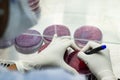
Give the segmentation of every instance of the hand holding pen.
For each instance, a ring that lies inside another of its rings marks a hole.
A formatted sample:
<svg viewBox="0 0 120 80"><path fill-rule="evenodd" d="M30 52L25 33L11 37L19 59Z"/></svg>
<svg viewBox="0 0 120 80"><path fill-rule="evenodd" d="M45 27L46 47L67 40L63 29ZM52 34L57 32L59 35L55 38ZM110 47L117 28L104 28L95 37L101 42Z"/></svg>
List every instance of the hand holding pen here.
<svg viewBox="0 0 120 80"><path fill-rule="evenodd" d="M111 61L110 56L109 50L107 49L105 45L102 45L95 42L87 42L89 43L85 46L83 48L78 54L78 58L82 59L86 64L92 73L96 76L98 80L105 80L103 79L108 80L116 80L115 75L113 74ZM94 54L92 55L87 55L89 54Z"/></svg>
<svg viewBox="0 0 120 80"><path fill-rule="evenodd" d="M97 53L102 50L106 49L106 45L102 45L95 48L91 49L90 49L86 51L85 50L85 54L92 54Z"/></svg>

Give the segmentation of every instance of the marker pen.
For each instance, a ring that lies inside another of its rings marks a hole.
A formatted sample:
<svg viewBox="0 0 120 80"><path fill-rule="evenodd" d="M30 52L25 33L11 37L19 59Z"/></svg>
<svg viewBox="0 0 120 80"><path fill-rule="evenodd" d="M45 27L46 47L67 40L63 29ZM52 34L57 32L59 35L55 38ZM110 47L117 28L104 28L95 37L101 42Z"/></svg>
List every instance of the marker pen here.
<svg viewBox="0 0 120 80"><path fill-rule="evenodd" d="M105 49L106 47L106 45L102 45L100 46L90 50L88 50L84 53L89 54L93 54L99 52L101 50Z"/></svg>

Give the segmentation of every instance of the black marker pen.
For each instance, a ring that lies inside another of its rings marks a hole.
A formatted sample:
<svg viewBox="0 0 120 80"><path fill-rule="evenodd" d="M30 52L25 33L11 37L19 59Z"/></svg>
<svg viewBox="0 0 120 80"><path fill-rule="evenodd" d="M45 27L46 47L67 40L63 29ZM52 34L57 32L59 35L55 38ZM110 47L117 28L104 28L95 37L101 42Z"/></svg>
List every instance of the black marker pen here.
<svg viewBox="0 0 120 80"><path fill-rule="evenodd" d="M105 49L106 47L106 45L102 45L98 47L90 50L88 50L84 53L89 54L93 54L99 52L101 50Z"/></svg>

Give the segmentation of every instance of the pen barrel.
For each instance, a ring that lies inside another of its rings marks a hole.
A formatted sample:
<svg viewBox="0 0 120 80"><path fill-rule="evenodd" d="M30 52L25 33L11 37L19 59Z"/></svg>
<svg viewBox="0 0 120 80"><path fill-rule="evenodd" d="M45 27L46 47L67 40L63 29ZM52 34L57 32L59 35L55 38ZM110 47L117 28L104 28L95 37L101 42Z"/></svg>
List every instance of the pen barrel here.
<svg viewBox="0 0 120 80"><path fill-rule="evenodd" d="M107 46L104 45L100 46L96 48L89 50L85 51L85 54L92 54L97 53L101 50L105 49L106 47Z"/></svg>

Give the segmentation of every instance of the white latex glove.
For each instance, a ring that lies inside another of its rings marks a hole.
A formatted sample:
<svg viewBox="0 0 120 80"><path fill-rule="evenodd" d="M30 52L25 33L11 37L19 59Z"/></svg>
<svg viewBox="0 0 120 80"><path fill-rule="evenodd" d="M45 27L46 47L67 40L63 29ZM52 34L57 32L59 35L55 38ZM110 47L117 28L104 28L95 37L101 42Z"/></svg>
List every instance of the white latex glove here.
<svg viewBox="0 0 120 80"><path fill-rule="evenodd" d="M91 48L95 48L99 46L100 46L100 44L93 42L88 42L88 44L79 52L78 57L84 61L87 65L91 71L98 79L99 80L116 80L112 70L111 60L110 59L109 50L107 49L102 50L97 53L89 55L85 54L84 52Z"/></svg>
<svg viewBox="0 0 120 80"><path fill-rule="evenodd" d="M54 37L52 41L48 46L47 48L46 48L38 54L37 54L34 56L33 57L31 60L32 61L20 61L18 62L23 64L21 67L21 68L26 70L30 70L37 66L39 67L42 66L48 65L57 66L62 68L68 71L69 72L76 74L78 74L78 73L75 69L71 67L67 64L65 62L63 58L66 50L67 50L68 47L72 47L73 49L77 50L79 49L75 43L70 39L70 36L57 37L55 34ZM21 70L20 67L21 66L18 66L20 70Z"/></svg>

